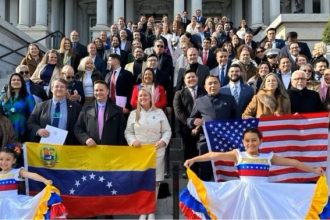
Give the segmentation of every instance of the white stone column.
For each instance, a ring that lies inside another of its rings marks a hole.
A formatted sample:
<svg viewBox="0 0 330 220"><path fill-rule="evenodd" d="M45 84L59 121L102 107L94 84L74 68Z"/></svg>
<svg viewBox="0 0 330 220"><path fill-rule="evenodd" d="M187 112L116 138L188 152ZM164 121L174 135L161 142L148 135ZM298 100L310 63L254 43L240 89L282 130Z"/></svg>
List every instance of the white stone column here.
<svg viewBox="0 0 330 220"><path fill-rule="evenodd" d="M329 0L321 0L320 4L321 2L321 8L320 6L321 10L321 13L330 13L330 4Z"/></svg>
<svg viewBox="0 0 330 220"><path fill-rule="evenodd" d="M306 14L309 13L313 13L313 0L305 0L304 5L304 11Z"/></svg>
<svg viewBox="0 0 330 220"><path fill-rule="evenodd" d="M195 15L195 11L198 9L201 9L202 13L203 16L202 4L202 0L191 0L191 11L190 15L192 16Z"/></svg>
<svg viewBox="0 0 330 220"><path fill-rule="evenodd" d="M175 0L173 1L174 5L174 8L173 19L175 18L177 14L181 14L184 10L184 8L185 4L184 6L185 1L183 0Z"/></svg>
<svg viewBox="0 0 330 220"><path fill-rule="evenodd" d="M0 17L4 19L5 21L6 17L6 0L0 0Z"/></svg>
<svg viewBox="0 0 330 220"><path fill-rule="evenodd" d="M18 0L11 0L9 6L9 22L13 24L15 27L18 23L18 9L19 7Z"/></svg>
<svg viewBox="0 0 330 220"><path fill-rule="evenodd" d="M251 1L251 27L257 27L262 25L263 24L263 20L262 15L263 17L262 3L263 5L262 0L255 0Z"/></svg>
<svg viewBox="0 0 330 220"><path fill-rule="evenodd" d="M126 0L126 22L130 20L134 21L135 20L134 7L134 0Z"/></svg>
<svg viewBox="0 0 330 220"><path fill-rule="evenodd" d="M269 9L270 14L269 12L270 18L270 23L272 23L280 14L280 0L270 0L269 3L270 11Z"/></svg>
<svg viewBox="0 0 330 220"><path fill-rule="evenodd" d="M237 27L239 26L241 19L242 21L243 10L242 1L240 0L234 0L233 8L232 12L233 11L235 17L234 18L234 26Z"/></svg>
<svg viewBox="0 0 330 220"><path fill-rule="evenodd" d="M59 0L52 0L51 3L51 31L53 32L59 30L59 18L60 14L59 11L60 13L59 4L60 4Z"/></svg>
<svg viewBox="0 0 330 220"><path fill-rule="evenodd" d="M74 12L74 5L72 0L65 0L65 30L65 34L66 36L70 36L71 31L75 28L73 26Z"/></svg>
<svg viewBox="0 0 330 220"><path fill-rule="evenodd" d="M30 0L19 0L19 14L18 25L22 26L26 26L26 27L30 26L29 22L30 16L29 14L30 10L29 11Z"/></svg>
<svg viewBox="0 0 330 220"><path fill-rule="evenodd" d="M49 1L41 0L36 0L36 26L47 26L47 11L48 13L47 2Z"/></svg>
<svg viewBox="0 0 330 220"><path fill-rule="evenodd" d="M108 7L107 4L107 0L97 0L97 19L96 23L97 27L99 25L107 25L107 18L108 20L107 11Z"/></svg>
<svg viewBox="0 0 330 220"><path fill-rule="evenodd" d="M119 17L125 17L125 13L124 2L123 0L113 0L113 23L116 23L117 22Z"/></svg>

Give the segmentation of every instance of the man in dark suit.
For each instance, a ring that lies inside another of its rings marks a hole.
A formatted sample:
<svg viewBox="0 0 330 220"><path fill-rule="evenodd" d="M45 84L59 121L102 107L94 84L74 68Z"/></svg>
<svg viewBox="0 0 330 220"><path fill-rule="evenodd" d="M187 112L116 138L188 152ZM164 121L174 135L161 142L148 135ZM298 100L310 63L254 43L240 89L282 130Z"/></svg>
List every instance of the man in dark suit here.
<svg viewBox="0 0 330 220"><path fill-rule="evenodd" d="M183 11L182 13L181 20L181 24L183 28L183 32L185 32L187 25L191 23L191 21L192 20L188 19L188 13L187 11Z"/></svg>
<svg viewBox="0 0 330 220"><path fill-rule="evenodd" d="M28 120L27 125L31 133L31 140L38 143L41 137L46 137L50 135L49 131L45 129L46 125L51 125L58 128L63 129L69 131L64 144L70 145L74 145L79 144L73 132L73 128L81 109L81 105L75 102L71 101L66 98L67 92L67 83L64 79L60 78L54 80L51 87L53 98L49 100L39 103L36 105Z"/></svg>
<svg viewBox="0 0 330 220"><path fill-rule="evenodd" d="M266 33L267 33L267 37L266 35L267 41L271 42L272 46L272 48L276 48L280 49L284 47L285 45L285 44L284 40L280 39L275 39L276 35L276 29L274 28L269 28Z"/></svg>
<svg viewBox="0 0 330 220"><path fill-rule="evenodd" d="M299 47L300 49L299 53L302 54L304 54L308 59L309 62L312 58L312 56L309 48L307 44L308 43L298 41L298 33L296 32L289 32L288 31L286 40L287 38L286 46L281 49L280 54L282 56L289 56L289 45L293 42L298 42Z"/></svg>
<svg viewBox="0 0 330 220"><path fill-rule="evenodd" d="M185 88L176 92L173 101L173 105L175 116L178 122L178 131L182 139L184 148L184 159L186 160L198 155L197 142L199 138L198 135L193 134L191 128L187 124L187 120L190 115L194 105L196 99L202 96L206 95L205 91L197 85L198 83L198 78L195 72L191 70L187 70L184 76ZM198 164L197 164L193 166L192 165L191 169L198 173Z"/></svg>
<svg viewBox="0 0 330 220"><path fill-rule="evenodd" d="M201 9L197 9L195 12L195 15L197 19L197 22L203 24L204 25L206 21L206 18L202 16L202 14Z"/></svg>
<svg viewBox="0 0 330 220"><path fill-rule="evenodd" d="M142 74L147 66L146 67L146 63L144 60L144 53L142 48L140 47L135 47L134 52L133 50L134 61L125 65L125 70L126 70L132 73L133 77L133 83L136 84L137 84L139 76L140 78Z"/></svg>
<svg viewBox="0 0 330 220"><path fill-rule="evenodd" d="M279 78L282 82L285 88L288 89L291 87L291 76L292 72L291 67L291 63L288 57L280 57L279 64L279 72L278 74Z"/></svg>
<svg viewBox="0 0 330 220"><path fill-rule="evenodd" d="M89 56L93 59L95 68L97 71L101 72L101 74L104 78L106 71L106 64L104 60L97 54L96 45L93 43L89 43L87 49L88 47L88 52Z"/></svg>
<svg viewBox="0 0 330 220"><path fill-rule="evenodd" d="M199 54L202 59L203 64L209 67L210 70L214 68L218 65L217 62L216 57L214 53L211 49L211 39L208 37L207 37L203 40L202 49Z"/></svg>
<svg viewBox="0 0 330 220"><path fill-rule="evenodd" d="M124 68L127 63L128 57L128 53L120 48L120 38L117 36L112 36L111 39L111 47L110 49L105 51L103 59L107 62L110 55L111 54L115 54L119 55L121 64L122 67Z"/></svg>
<svg viewBox="0 0 330 220"><path fill-rule="evenodd" d="M245 36L244 34L244 39L243 44L244 44L252 49L253 53L254 54L255 54L255 50L256 50L258 45L257 44L254 40L253 42L253 36L254 36L252 32L253 31L246 31Z"/></svg>
<svg viewBox="0 0 330 220"><path fill-rule="evenodd" d="M223 48L218 48L217 50L216 48L215 54L218 65L218 66L212 69L211 68L210 74L218 77L222 86L223 86L227 85L229 81L228 72L231 63L228 58L229 56L227 50Z"/></svg>
<svg viewBox="0 0 330 220"><path fill-rule="evenodd" d="M210 74L209 69L207 66L199 64L198 61L198 51L197 49L192 47L187 50L187 54L188 66L187 66L184 68L180 68L178 72L177 84L176 89L179 90L183 88L184 86L184 82L183 80L184 76L184 72L189 69L191 69L195 71L197 75L198 79L198 85L200 88L204 88L205 81L206 77Z"/></svg>
<svg viewBox="0 0 330 220"><path fill-rule="evenodd" d="M290 98L291 106L291 113L295 114L296 113L309 113L325 111L324 107L321 100L319 93L315 91L308 89L307 88L307 75L304 71L300 70L296 70L298 71L293 72L291 78L291 88L287 90Z"/></svg>
<svg viewBox="0 0 330 220"><path fill-rule="evenodd" d="M67 98L72 101L76 102L83 106L85 102L85 96L82 82L75 79L75 73L73 68L69 65L65 65L62 69L62 74L63 74L65 79L68 83L68 91Z"/></svg>
<svg viewBox="0 0 330 220"><path fill-rule="evenodd" d="M198 146L200 155L208 152L205 136L201 132L201 128L204 123L208 121L219 120L235 119L239 117L237 113L237 105L234 98L230 95L223 94L219 93L220 87L220 82L218 76L209 75L206 79L204 87L208 95L203 96L197 99L196 100L190 116L187 120L187 125L192 129L199 130L200 136ZM208 181L212 180L212 167L210 162L204 162L200 164L200 168L199 177L203 180Z"/></svg>
<svg viewBox="0 0 330 220"><path fill-rule="evenodd" d="M129 112L132 108L130 104L130 101L132 93L133 87L133 74L121 67L120 58L121 57L117 54L110 54L109 58L108 59L108 65L110 69L105 78L105 81L109 87L110 91L109 96L112 101L116 103L122 107L123 111L124 114L128 114ZM121 103L121 99L123 102L126 98L126 103Z"/></svg>
<svg viewBox="0 0 330 220"><path fill-rule="evenodd" d="M73 30L70 34L70 39L72 43L72 47L73 51L76 56L77 63L79 63L81 59L87 56L88 56L88 54L86 46L82 45L79 41L79 33L75 30Z"/></svg>
<svg viewBox="0 0 330 220"><path fill-rule="evenodd" d="M95 101L94 105L86 106L83 109L80 113L76 124L74 128L74 132L77 138L81 144L89 146L97 145L125 145L126 143L124 136L124 132L126 125L125 119L123 114L122 109L109 99L109 89L107 83L103 81L99 80L94 83L94 91Z"/></svg>
<svg viewBox="0 0 330 220"><path fill-rule="evenodd" d="M29 71L29 69L27 65L19 65L15 70L15 72L20 74L23 76L25 83L27 91L30 95L32 95L35 101L35 103L40 103L38 102L44 101L48 99L48 97L45 91L41 85L36 84L30 80L31 75Z"/></svg>
<svg viewBox="0 0 330 220"><path fill-rule="evenodd" d="M237 106L237 112L240 117L251 100L254 94L254 89L250 86L244 83L243 84L241 66L238 64L233 64L229 67L228 76L230 81L229 82L226 86L222 87L221 86L220 93L223 94L232 95L235 99Z"/></svg>

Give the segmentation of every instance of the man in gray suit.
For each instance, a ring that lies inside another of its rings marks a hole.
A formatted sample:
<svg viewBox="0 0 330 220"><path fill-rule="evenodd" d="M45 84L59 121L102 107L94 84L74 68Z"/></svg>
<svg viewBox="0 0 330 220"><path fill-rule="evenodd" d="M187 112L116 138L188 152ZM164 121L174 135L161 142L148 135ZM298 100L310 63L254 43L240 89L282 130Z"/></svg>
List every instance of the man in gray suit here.
<svg viewBox="0 0 330 220"><path fill-rule="evenodd" d="M229 55L226 49L222 48L218 48L215 52L216 58L218 65L218 66L212 69L211 68L210 74L213 75L217 76L219 78L221 85L222 86L227 85L229 81L228 74L229 67L231 63L232 62L228 60Z"/></svg>
<svg viewBox="0 0 330 220"><path fill-rule="evenodd" d="M233 96L219 93L220 87L220 82L218 77L213 75L209 75L206 79L204 87L208 95L206 95L196 99L195 103L190 116L187 120L187 124L190 128L195 130L194 134L195 133L200 135L198 144L199 154L201 155L208 152L206 140L201 128L204 122L218 120L222 120L235 119L240 117L237 113L237 105ZM208 181L212 180L212 175L213 175L211 163L209 161L200 163L199 177L203 180Z"/></svg>
<svg viewBox="0 0 330 220"><path fill-rule="evenodd" d="M237 104L237 110L239 116L240 114L240 117L251 100L254 94L254 91L252 87L244 83L243 82L241 74L242 74L241 66L238 64L232 64L229 68L228 75L229 79L229 83L225 86L220 89L220 93L223 94L231 95L234 97Z"/></svg>

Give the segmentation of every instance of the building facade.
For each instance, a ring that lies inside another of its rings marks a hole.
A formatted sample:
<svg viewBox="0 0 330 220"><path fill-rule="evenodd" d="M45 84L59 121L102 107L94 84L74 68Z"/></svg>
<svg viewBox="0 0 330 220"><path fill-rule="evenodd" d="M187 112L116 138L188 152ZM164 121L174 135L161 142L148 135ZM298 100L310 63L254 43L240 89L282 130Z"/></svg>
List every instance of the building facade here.
<svg viewBox="0 0 330 220"><path fill-rule="evenodd" d="M239 21L243 18L247 20L250 27L254 27L271 24L278 15L285 13L302 13L306 14L319 13L330 14L330 2L327 0L0 0L0 16L21 30L27 33L35 39L39 39L49 33L59 30L68 36L71 31L75 29L80 33L81 42L86 43L93 39L93 34L102 30L109 30L109 26L122 16L128 20L137 21L142 14L147 16L152 15L157 19L166 14L171 19L184 10L188 11L189 16L194 15L196 9L201 9L204 16L227 16L234 24L236 28L239 24Z"/></svg>

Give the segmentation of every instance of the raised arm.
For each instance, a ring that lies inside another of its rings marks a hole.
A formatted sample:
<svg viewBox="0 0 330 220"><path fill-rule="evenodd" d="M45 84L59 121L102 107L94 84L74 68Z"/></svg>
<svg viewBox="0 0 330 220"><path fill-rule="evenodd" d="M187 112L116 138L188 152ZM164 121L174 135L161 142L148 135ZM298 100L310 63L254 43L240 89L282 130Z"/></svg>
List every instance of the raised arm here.
<svg viewBox="0 0 330 220"><path fill-rule="evenodd" d="M36 181L42 182L46 185L48 185L52 184L52 180L49 180L43 177L36 173L26 171L25 169L21 169L19 175L20 173L20 176L25 178L32 179Z"/></svg>
<svg viewBox="0 0 330 220"><path fill-rule="evenodd" d="M205 154L198 156L195 157L191 159L186 160L184 164L184 166L188 167L192 166L195 162L201 162L215 160L223 160L237 162L237 159L238 155L236 150L233 150L229 152L209 152Z"/></svg>
<svg viewBox="0 0 330 220"><path fill-rule="evenodd" d="M274 155L271 161L273 165L288 166L292 166L300 170L317 174L319 175L324 174L324 170L320 167L312 167L305 164L295 159L291 159L278 156Z"/></svg>

